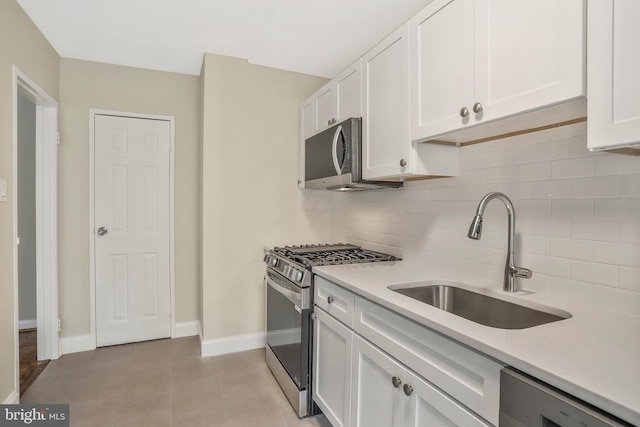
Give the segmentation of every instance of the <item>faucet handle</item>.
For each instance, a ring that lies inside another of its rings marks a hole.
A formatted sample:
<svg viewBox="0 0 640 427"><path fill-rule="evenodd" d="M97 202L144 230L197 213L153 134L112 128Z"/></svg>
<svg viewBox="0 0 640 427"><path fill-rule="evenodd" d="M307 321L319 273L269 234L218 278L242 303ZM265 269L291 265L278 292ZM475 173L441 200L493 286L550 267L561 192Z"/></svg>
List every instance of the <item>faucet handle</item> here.
<svg viewBox="0 0 640 427"><path fill-rule="evenodd" d="M515 277L524 278L528 279L532 277L532 270L524 268L518 267L514 267L513 270L513 274Z"/></svg>

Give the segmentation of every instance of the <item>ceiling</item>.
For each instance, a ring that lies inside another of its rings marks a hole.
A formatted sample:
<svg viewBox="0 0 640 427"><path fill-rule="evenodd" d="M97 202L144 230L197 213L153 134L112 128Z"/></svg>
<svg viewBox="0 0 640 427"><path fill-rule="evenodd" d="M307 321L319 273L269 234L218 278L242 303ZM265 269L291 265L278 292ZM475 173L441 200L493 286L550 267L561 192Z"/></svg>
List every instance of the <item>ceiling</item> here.
<svg viewBox="0 0 640 427"><path fill-rule="evenodd" d="M331 78L430 2L432 0L176 0L16 0L57 51L63 57L196 75L200 74L204 52L248 59L253 64Z"/></svg>

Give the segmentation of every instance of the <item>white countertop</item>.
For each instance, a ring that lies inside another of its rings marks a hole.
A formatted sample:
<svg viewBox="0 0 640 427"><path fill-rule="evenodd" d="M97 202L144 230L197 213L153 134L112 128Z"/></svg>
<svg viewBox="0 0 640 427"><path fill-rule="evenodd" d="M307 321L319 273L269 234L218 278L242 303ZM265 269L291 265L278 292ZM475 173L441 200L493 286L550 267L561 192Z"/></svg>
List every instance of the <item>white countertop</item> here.
<svg viewBox="0 0 640 427"><path fill-rule="evenodd" d="M635 425L640 425L640 318L546 294L523 292L516 293L515 298L567 311L574 316L568 319L521 330L506 330L483 326L387 289L387 285L429 280L449 280L489 289L508 298L501 284L491 283L466 276L405 261L394 262L314 267L313 272L381 305L467 345L508 365L512 366Z"/></svg>

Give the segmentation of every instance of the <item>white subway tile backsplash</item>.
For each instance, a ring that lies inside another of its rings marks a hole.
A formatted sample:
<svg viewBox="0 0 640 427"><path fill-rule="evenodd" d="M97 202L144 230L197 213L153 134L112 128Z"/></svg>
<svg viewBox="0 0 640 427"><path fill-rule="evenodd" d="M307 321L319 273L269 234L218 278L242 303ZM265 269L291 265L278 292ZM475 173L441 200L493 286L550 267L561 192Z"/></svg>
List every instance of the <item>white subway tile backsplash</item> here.
<svg viewBox="0 0 640 427"><path fill-rule="evenodd" d="M606 286L617 287L618 281L618 268L612 265L573 260L570 263L570 278L580 281L604 285Z"/></svg>
<svg viewBox="0 0 640 427"><path fill-rule="evenodd" d="M636 219L635 221L620 221L619 224L620 234L619 232L621 242L632 243L640 243L640 219Z"/></svg>
<svg viewBox="0 0 640 427"><path fill-rule="evenodd" d="M532 182L511 182L509 183L503 183L499 184L499 190L503 193L507 195L512 201L522 200L523 199L528 200L532 199Z"/></svg>
<svg viewBox="0 0 640 427"><path fill-rule="evenodd" d="M515 251L525 253L532 254L549 255L549 238L545 237L529 235L520 235L516 234L516 247Z"/></svg>
<svg viewBox="0 0 640 427"><path fill-rule="evenodd" d="M593 260L596 262L601 262L616 265L635 267L640 267L640 245L619 243L599 242L593 242Z"/></svg>
<svg viewBox="0 0 640 427"><path fill-rule="evenodd" d="M542 274L538 272L534 271L532 277L529 279L516 279L517 286L522 289L543 293L549 293L549 276Z"/></svg>
<svg viewBox="0 0 640 427"><path fill-rule="evenodd" d="M592 242L587 240L579 240L555 238L550 238L550 247L549 254L552 256L571 259L585 260L590 261L592 258Z"/></svg>
<svg viewBox="0 0 640 427"><path fill-rule="evenodd" d="M518 285L525 289L574 299L628 313L640 314L640 157L606 153L590 153L586 144L586 123L575 125L460 148L462 173L457 177L408 182L402 190L340 194L332 193L319 196L305 192L304 210L306 218L317 217L330 224L331 240L347 241L423 263L481 277L501 285L507 245L507 215L503 204L498 201L491 202L485 211L483 237L478 241L468 239L466 233L481 198L491 191L502 191L513 200L517 217L515 254L517 265L533 269L533 277L528 280L518 279Z"/></svg>
<svg viewBox="0 0 640 427"><path fill-rule="evenodd" d="M593 156L585 156L583 157L578 157L551 161L552 178L556 179L563 178L585 177L594 175Z"/></svg>
<svg viewBox="0 0 640 427"><path fill-rule="evenodd" d="M620 185L620 197L640 197L640 174L633 174L631 175L623 175L619 177Z"/></svg>
<svg viewBox="0 0 640 427"><path fill-rule="evenodd" d="M569 278L570 266L570 260L561 258L535 255L532 258L531 268L535 274L541 274L565 278Z"/></svg>
<svg viewBox="0 0 640 427"><path fill-rule="evenodd" d="M624 267L619 267L619 286L620 288L640 293L640 268Z"/></svg>
<svg viewBox="0 0 640 427"><path fill-rule="evenodd" d="M619 228L617 223L613 221L603 220L577 219L573 219L571 222L571 238L598 241L618 241L619 235Z"/></svg>
<svg viewBox="0 0 640 427"><path fill-rule="evenodd" d="M548 292L550 294L587 303L592 303L593 288L594 284L568 279L548 276L549 282L549 287Z"/></svg>
<svg viewBox="0 0 640 427"><path fill-rule="evenodd" d="M568 178L564 180L558 180L534 182L532 188L533 193L532 196L533 199L556 199L571 198L571 182Z"/></svg>
<svg viewBox="0 0 640 427"><path fill-rule="evenodd" d="M551 164L548 162L539 162L535 163L526 163L522 164L517 167L516 176L517 181L529 181L548 180L552 178L551 168Z"/></svg>
<svg viewBox="0 0 640 427"><path fill-rule="evenodd" d="M499 167L486 169L486 183L494 183L511 182L515 181L516 177L516 166L505 166L503 167Z"/></svg>
<svg viewBox="0 0 640 427"><path fill-rule="evenodd" d="M619 176L603 176L601 177L575 178L571 182L571 195L575 198L583 198L587 197L594 198L611 198L618 197L619 193Z"/></svg>
<svg viewBox="0 0 640 427"><path fill-rule="evenodd" d="M551 200L551 217L562 218L594 218L594 199L558 199L556 200Z"/></svg>
<svg viewBox="0 0 640 427"><path fill-rule="evenodd" d="M597 305L609 308L618 311L624 312L635 315L640 315L640 293L620 289L610 288L603 286L593 285L593 293L592 302Z"/></svg>
<svg viewBox="0 0 640 427"><path fill-rule="evenodd" d="M567 218L549 218L542 216L536 216L532 218L532 228L531 233L535 235L554 237L570 237L571 229L571 220Z"/></svg>
<svg viewBox="0 0 640 427"><path fill-rule="evenodd" d="M605 152L594 155L594 175L598 176L603 175L614 175L633 174L640 173L640 156L635 156L613 153L609 153Z"/></svg>
<svg viewBox="0 0 640 427"><path fill-rule="evenodd" d="M599 219L626 220L636 220L640 221L640 197L636 197L632 198L608 199L594 199L594 218Z"/></svg>

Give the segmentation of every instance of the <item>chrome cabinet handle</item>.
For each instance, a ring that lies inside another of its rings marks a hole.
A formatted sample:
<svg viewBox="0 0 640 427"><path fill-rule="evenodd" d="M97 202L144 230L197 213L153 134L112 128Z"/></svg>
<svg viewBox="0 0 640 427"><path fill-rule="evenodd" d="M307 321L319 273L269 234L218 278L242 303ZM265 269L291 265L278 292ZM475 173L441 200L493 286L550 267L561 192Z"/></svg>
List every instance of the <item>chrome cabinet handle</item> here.
<svg viewBox="0 0 640 427"><path fill-rule="evenodd" d="M332 304L334 301L334 297L332 296L328 296L327 299L328 304Z"/></svg>
<svg viewBox="0 0 640 427"><path fill-rule="evenodd" d="M406 396L410 396L413 392L413 388L411 385L405 384L404 383L403 389Z"/></svg>
<svg viewBox="0 0 640 427"><path fill-rule="evenodd" d="M407 164L406 160L405 159L401 159L399 164L400 164L401 167L405 167Z"/></svg>
<svg viewBox="0 0 640 427"><path fill-rule="evenodd" d="M463 107L462 109L461 107L460 113L459 113L462 118L468 117L469 115L469 111L467 107Z"/></svg>
<svg viewBox="0 0 640 427"><path fill-rule="evenodd" d="M105 227L100 227L97 231L98 235L101 236L106 235L108 233L108 229Z"/></svg>
<svg viewBox="0 0 640 427"><path fill-rule="evenodd" d="M392 378L392 383L395 388L398 388L402 383L402 382L398 377L394 376Z"/></svg>
<svg viewBox="0 0 640 427"><path fill-rule="evenodd" d="M473 105L473 109L474 113L479 113L483 111L483 107L481 103L477 102Z"/></svg>

